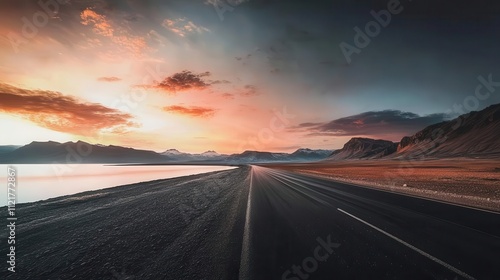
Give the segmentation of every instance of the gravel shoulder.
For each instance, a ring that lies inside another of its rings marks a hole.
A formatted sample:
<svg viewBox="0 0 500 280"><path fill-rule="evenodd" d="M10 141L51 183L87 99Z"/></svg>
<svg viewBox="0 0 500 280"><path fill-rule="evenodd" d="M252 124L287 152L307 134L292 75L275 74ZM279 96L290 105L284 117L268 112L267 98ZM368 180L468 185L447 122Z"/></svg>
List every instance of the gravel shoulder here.
<svg viewBox="0 0 500 280"><path fill-rule="evenodd" d="M0 278L5 279L214 279L236 279L239 272L241 249L250 179L250 167L241 167L236 169L183 177L145 182L88 192L31 203L21 204L16 207L18 219L16 227L16 273L0 272ZM0 238L6 241L7 231L2 230ZM7 255L6 246L2 246L2 255ZM6 213L6 207L1 207L0 212Z"/></svg>

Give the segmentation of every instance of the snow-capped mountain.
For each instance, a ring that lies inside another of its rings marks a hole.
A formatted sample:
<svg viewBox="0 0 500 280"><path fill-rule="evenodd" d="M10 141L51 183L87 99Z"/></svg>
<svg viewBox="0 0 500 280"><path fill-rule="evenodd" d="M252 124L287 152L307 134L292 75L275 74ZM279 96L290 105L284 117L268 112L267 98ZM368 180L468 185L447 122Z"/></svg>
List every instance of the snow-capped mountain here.
<svg viewBox="0 0 500 280"><path fill-rule="evenodd" d="M171 160L176 161L194 161L221 160L225 159L228 155L223 155L216 152L212 150L207 151L200 154L194 154L182 152L176 149L169 149L159 154L166 156L168 156Z"/></svg>
<svg viewBox="0 0 500 280"><path fill-rule="evenodd" d="M199 155L199 156L203 157L212 158L217 157L221 157L222 155L212 150L208 150L210 151L207 151Z"/></svg>
<svg viewBox="0 0 500 280"><path fill-rule="evenodd" d="M160 154L168 156L176 156L189 155L191 154L181 152L176 149L171 149L167 150L161 153Z"/></svg>

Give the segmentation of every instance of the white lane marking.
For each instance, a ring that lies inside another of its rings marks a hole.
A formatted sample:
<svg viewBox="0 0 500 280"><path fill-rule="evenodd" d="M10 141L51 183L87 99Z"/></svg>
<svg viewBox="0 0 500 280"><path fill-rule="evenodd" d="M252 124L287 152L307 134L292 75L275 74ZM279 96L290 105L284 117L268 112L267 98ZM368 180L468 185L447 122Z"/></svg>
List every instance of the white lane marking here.
<svg viewBox="0 0 500 280"><path fill-rule="evenodd" d="M250 183L246 210L244 230L243 236L242 247L240 258L239 279L250 279L249 270L249 261L250 239L250 215L251 207L253 178L253 170L254 166L251 166L250 175Z"/></svg>
<svg viewBox="0 0 500 280"><path fill-rule="evenodd" d="M375 226L349 213L339 208L337 208L337 210L363 223L382 233L391 238L406 246L424 256L441 265L463 277L467 279L476 279L471 276L463 272L449 264L425 252L406 242Z"/></svg>
<svg viewBox="0 0 500 280"><path fill-rule="evenodd" d="M389 193L404 196L435 202L448 205L484 212L500 215L500 212L496 212L492 210L478 208L476 207L451 202L418 195L416 194L404 193L403 191L384 189L377 187L366 185L362 185L354 183L337 180L336 179L316 174L304 173L295 173L308 177L312 177L333 182L351 186L377 191Z"/></svg>

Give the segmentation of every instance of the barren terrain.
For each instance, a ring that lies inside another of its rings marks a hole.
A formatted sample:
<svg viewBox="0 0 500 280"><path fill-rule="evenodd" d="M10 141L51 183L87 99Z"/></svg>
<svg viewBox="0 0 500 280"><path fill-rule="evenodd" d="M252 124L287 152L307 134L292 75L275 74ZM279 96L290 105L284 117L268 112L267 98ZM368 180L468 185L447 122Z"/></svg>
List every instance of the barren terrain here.
<svg viewBox="0 0 500 280"><path fill-rule="evenodd" d="M416 161L392 160L363 161L359 160L308 164L294 164L272 165L273 167L302 173L317 175L345 182L434 199L485 209L500 211L500 160L492 159L473 159L460 158L456 159Z"/></svg>

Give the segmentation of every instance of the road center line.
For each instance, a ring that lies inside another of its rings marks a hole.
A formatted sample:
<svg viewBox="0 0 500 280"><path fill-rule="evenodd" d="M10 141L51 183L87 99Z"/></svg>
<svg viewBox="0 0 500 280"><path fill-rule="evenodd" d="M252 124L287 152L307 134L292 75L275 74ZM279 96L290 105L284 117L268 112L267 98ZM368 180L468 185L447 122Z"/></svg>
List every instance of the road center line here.
<svg viewBox="0 0 500 280"><path fill-rule="evenodd" d="M424 256L441 265L463 277L467 279L475 279L475 278L463 272L449 264L423 251L391 234L365 221L339 208L337 208L337 210L363 223L380 232L393 239L415 251Z"/></svg>
<svg viewBox="0 0 500 280"><path fill-rule="evenodd" d="M246 210L244 230L242 243L242 247L240 259L239 279L249 279L250 277L249 265L250 236L250 221L251 203L252 197L251 195L252 191L254 166L250 166L250 183Z"/></svg>

